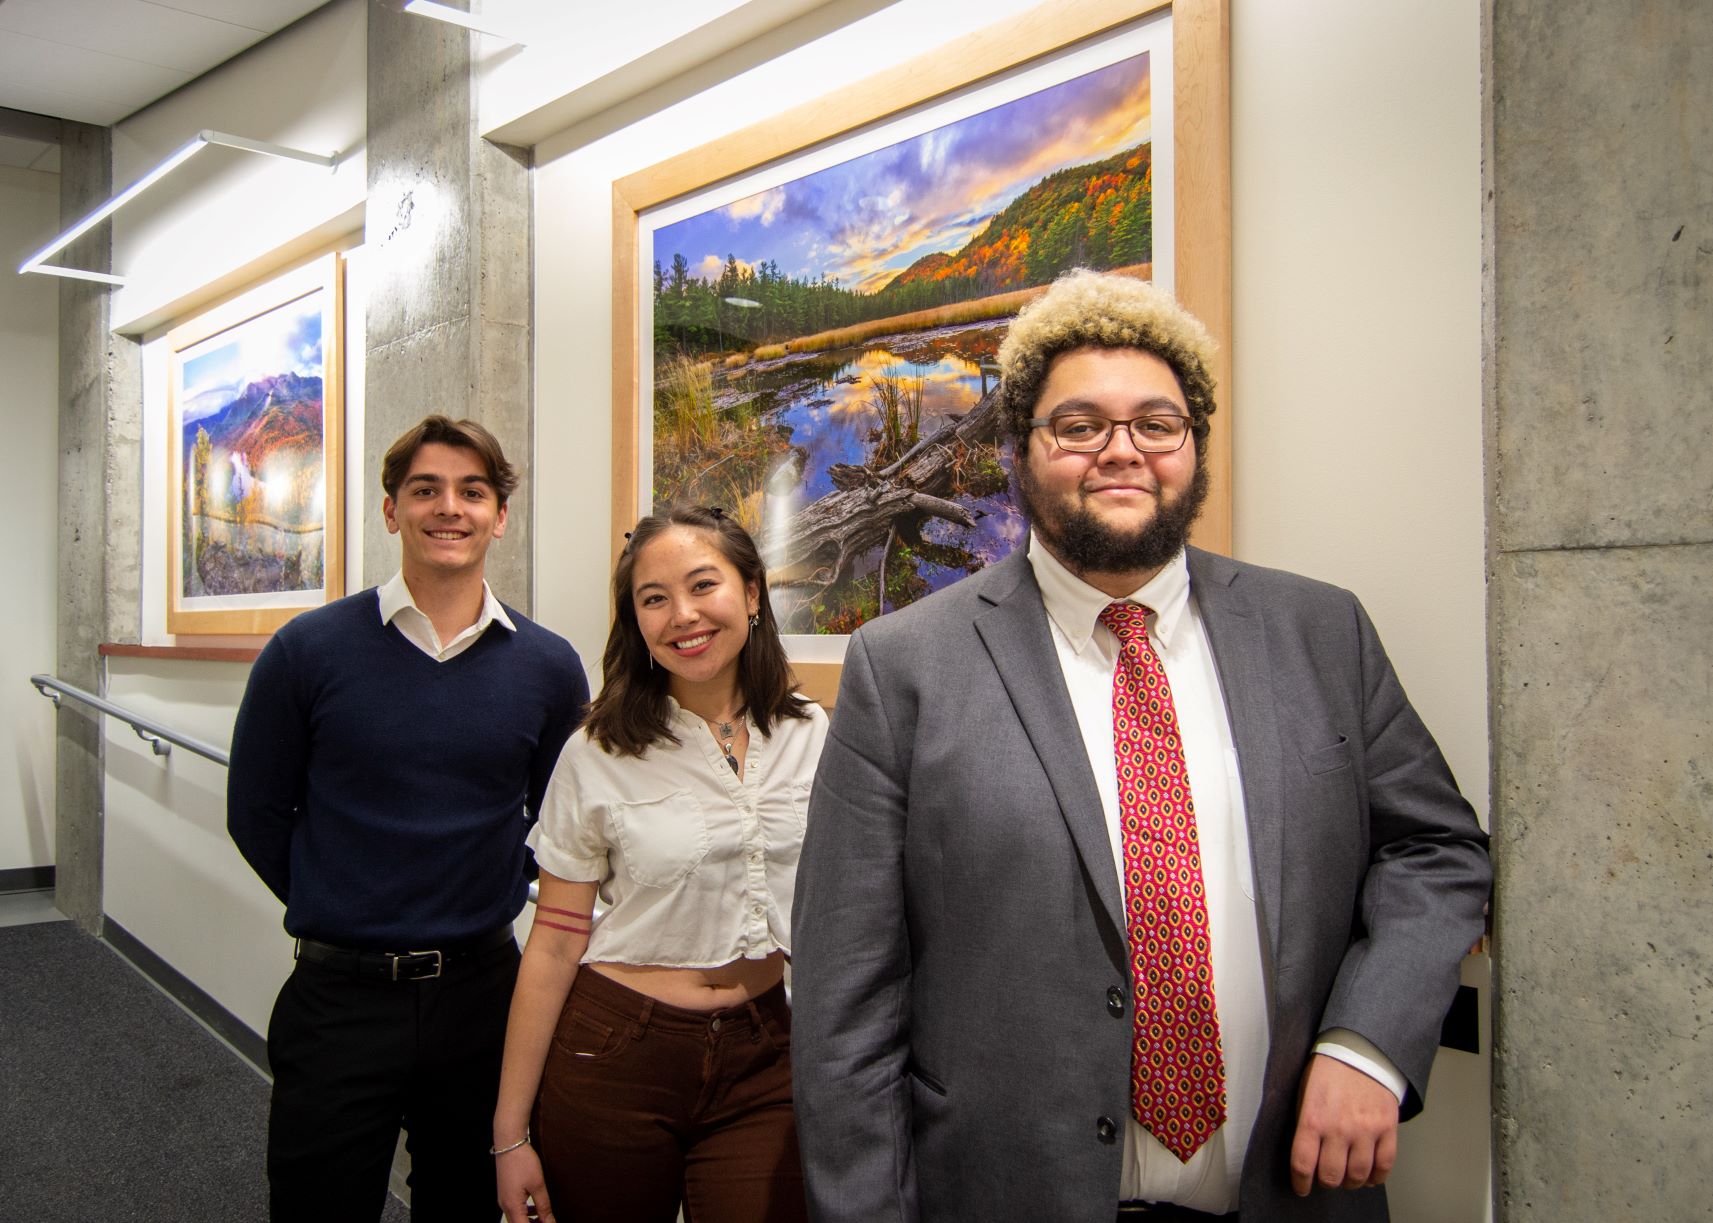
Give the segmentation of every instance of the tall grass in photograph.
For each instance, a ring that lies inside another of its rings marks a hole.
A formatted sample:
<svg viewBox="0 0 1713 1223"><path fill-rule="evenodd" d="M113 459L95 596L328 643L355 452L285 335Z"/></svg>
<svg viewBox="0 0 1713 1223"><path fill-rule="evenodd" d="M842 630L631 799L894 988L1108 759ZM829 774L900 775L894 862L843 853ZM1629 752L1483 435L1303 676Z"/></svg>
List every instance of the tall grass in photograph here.
<svg viewBox="0 0 1713 1223"><path fill-rule="evenodd" d="M869 401L880 421L873 466L877 468L886 466L907 452L920 438L925 382L921 375L906 376L896 367L889 367L871 378Z"/></svg>
<svg viewBox="0 0 1713 1223"><path fill-rule="evenodd" d="M657 374L656 444L666 443L679 452L710 447L716 439L718 427L714 404L712 371L708 363L696 361L683 354L676 354L665 360Z"/></svg>
<svg viewBox="0 0 1713 1223"><path fill-rule="evenodd" d="M715 363L676 353L663 357L657 366L654 402L654 471L653 504L657 510L679 504L719 506L753 532L760 527L763 483L769 464L788 444L779 427L759 421L752 410L721 404L716 393Z"/></svg>

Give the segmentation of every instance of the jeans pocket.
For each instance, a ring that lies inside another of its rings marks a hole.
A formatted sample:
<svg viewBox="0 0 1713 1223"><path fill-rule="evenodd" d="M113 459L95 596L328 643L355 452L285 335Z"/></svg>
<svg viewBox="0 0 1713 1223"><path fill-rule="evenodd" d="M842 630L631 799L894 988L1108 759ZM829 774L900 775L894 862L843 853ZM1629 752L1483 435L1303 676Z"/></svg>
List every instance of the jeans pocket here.
<svg viewBox="0 0 1713 1223"><path fill-rule="evenodd" d="M554 1034L552 1042L556 1052L565 1059L581 1064L607 1061L617 1056L628 1042L629 1027L616 1027L572 1006L563 1014Z"/></svg>

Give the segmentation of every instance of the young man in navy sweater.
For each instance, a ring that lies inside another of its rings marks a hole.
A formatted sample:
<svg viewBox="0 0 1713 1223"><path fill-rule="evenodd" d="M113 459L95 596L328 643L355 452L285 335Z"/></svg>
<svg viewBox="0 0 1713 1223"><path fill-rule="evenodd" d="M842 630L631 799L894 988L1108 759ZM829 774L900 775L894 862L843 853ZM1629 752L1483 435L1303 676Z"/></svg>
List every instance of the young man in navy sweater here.
<svg viewBox="0 0 1713 1223"><path fill-rule="evenodd" d="M297 965L278 996L267 1042L274 1078L267 1161L274 1223L378 1218L400 1127L408 1134L415 1220L494 1219L498 1213L489 1141L507 1011L519 957L511 928L527 897L525 836L559 753L589 698L583 666L570 644L496 601L483 578L486 552L503 531L517 476L493 435L478 423L430 416L393 443L382 466L383 515L402 546L402 567L390 582L298 616L273 636L254 666L234 728L228 794L229 831L245 858L286 907L284 927L297 941Z"/></svg>

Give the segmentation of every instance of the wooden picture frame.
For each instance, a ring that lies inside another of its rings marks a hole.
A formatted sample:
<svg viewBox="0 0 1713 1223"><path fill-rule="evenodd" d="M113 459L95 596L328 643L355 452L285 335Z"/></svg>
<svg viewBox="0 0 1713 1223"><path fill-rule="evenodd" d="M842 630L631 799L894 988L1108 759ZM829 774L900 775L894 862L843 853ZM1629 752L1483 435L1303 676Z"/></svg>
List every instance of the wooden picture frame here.
<svg viewBox="0 0 1713 1223"><path fill-rule="evenodd" d="M344 584L343 261L331 252L247 290L168 332L167 629L172 634L268 635L298 613L341 596Z"/></svg>
<svg viewBox="0 0 1713 1223"><path fill-rule="evenodd" d="M1220 394L1207 456L1214 487L1194 536L1199 546L1229 552L1231 536L1230 447L1231 220L1229 49L1229 0L1052 0L1028 11L821 98L616 181L613 188L613 553L616 558L638 507L643 335L638 214L962 90L1027 63L1101 37L1165 9L1171 13L1174 182L1175 295L1211 330L1220 346L1214 369ZM799 680L809 696L830 705L836 692L840 663L793 661Z"/></svg>

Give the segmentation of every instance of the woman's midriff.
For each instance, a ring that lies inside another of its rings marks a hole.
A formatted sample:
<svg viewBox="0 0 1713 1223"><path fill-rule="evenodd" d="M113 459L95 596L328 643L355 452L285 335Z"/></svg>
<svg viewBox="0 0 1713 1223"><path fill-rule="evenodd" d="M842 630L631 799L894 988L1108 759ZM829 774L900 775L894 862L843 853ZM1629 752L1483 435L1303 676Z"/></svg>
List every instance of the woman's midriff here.
<svg viewBox="0 0 1713 1223"><path fill-rule="evenodd" d="M784 975L785 955L777 951L762 960L739 959L714 968L680 968L607 962L591 963L584 966L632 990L673 1006L692 1010L713 1011L739 1005L765 993L781 981Z"/></svg>

